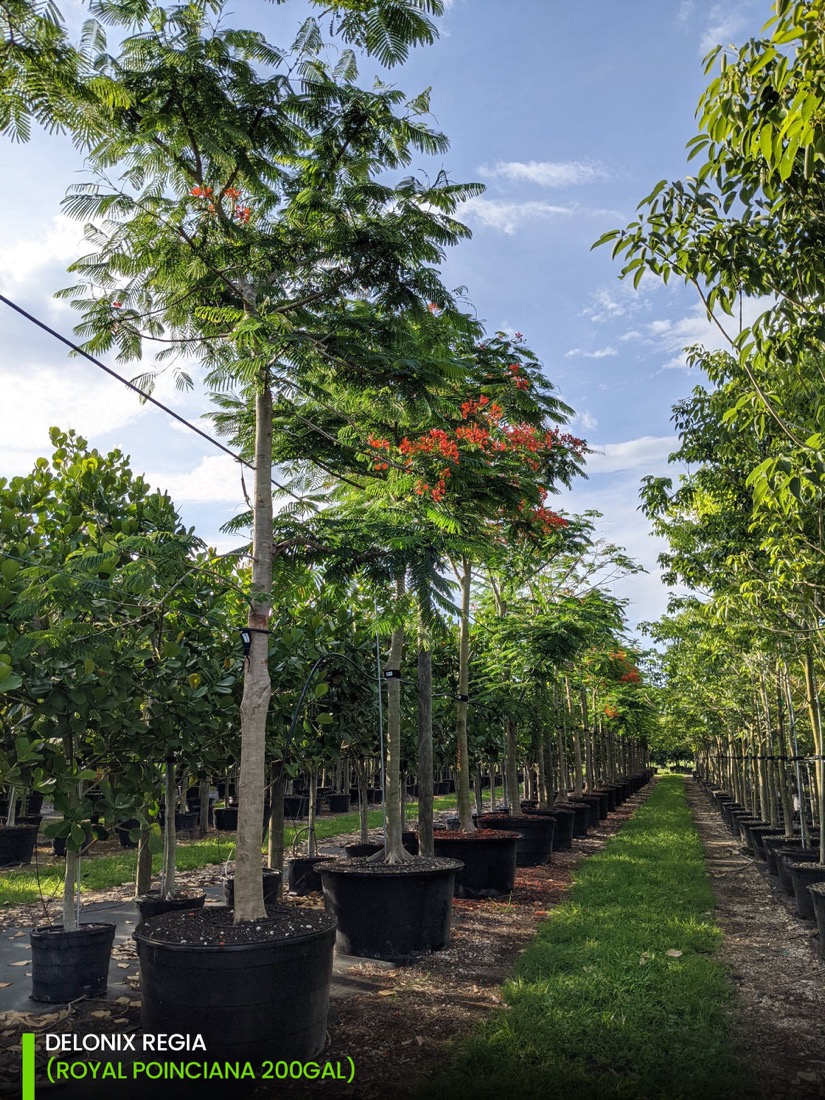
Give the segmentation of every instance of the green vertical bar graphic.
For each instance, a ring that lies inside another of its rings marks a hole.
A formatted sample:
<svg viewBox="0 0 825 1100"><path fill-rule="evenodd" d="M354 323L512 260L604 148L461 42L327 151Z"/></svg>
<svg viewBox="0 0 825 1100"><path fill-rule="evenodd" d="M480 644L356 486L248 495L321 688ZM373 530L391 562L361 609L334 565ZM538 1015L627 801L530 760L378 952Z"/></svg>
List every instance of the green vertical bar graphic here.
<svg viewBox="0 0 825 1100"><path fill-rule="evenodd" d="M35 1034L25 1032L22 1036L22 1100L35 1100Z"/></svg>

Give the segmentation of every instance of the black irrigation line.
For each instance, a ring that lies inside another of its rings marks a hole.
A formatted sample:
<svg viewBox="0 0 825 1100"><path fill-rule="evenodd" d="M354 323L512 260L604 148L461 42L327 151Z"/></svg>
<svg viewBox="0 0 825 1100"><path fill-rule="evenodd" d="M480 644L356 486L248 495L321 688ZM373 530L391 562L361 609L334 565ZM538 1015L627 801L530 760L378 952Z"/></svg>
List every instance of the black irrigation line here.
<svg viewBox="0 0 825 1100"><path fill-rule="evenodd" d="M255 468L253 464L246 460L199 427L108 366L100 360L1 293L0 301L57 340L138 395L144 401L153 405L242 465L254 472ZM303 499L271 477L272 485L301 503Z"/></svg>

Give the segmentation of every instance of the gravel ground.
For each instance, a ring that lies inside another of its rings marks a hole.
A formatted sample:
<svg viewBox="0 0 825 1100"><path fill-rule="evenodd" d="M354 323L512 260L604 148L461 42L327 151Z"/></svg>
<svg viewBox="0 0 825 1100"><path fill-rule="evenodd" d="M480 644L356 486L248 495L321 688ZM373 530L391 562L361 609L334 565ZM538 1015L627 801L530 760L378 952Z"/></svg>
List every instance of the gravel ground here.
<svg viewBox="0 0 825 1100"><path fill-rule="evenodd" d="M816 925L793 916L793 904L775 878L770 877L740 846L739 838L734 838L710 799L692 780L686 780L687 796L697 822L717 900L715 919L724 933L721 955L735 987L734 1038L746 1062L755 1069L758 1098L792 1098L802 1100L825 1097L825 964L820 957Z"/></svg>

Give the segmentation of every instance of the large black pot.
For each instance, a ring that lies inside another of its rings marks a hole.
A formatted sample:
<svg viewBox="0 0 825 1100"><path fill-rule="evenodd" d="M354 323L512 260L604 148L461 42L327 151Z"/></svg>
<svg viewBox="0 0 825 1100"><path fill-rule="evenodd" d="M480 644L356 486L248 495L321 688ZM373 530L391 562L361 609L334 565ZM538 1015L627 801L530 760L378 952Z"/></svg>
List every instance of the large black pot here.
<svg viewBox="0 0 825 1100"><path fill-rule="evenodd" d="M479 828L470 834L451 831L438 831L434 833L434 850L436 856L460 861L465 866L455 874L454 896L461 898L480 898L497 897L510 893L514 886L519 833Z"/></svg>
<svg viewBox="0 0 825 1100"><path fill-rule="evenodd" d="M277 905L280 886L282 879L282 873L278 870L266 868L262 870L264 902L267 906ZM234 876L228 875L224 883L224 895L226 903L229 908L234 908Z"/></svg>
<svg viewBox="0 0 825 1100"><path fill-rule="evenodd" d="M764 851L768 872L773 875L778 875L778 870L776 860L776 850L781 847L797 848L802 849L802 840L798 837L787 837L780 835L775 837L768 835L763 838L762 845Z"/></svg>
<svg viewBox="0 0 825 1100"><path fill-rule="evenodd" d="M298 896L305 896L311 893L322 893L322 884L317 865L334 857L329 856L317 855L310 857L294 857L287 860L287 880L290 894Z"/></svg>
<svg viewBox="0 0 825 1100"><path fill-rule="evenodd" d="M145 894L136 897L135 902L142 920L147 920L153 917L172 912L202 909L205 902L205 894L166 898L158 891Z"/></svg>
<svg viewBox="0 0 825 1100"><path fill-rule="evenodd" d="M130 819L120 823L117 828L120 847L127 849L134 849L138 847L138 842L131 839L130 833L134 829L139 828L140 822L136 819Z"/></svg>
<svg viewBox="0 0 825 1100"><path fill-rule="evenodd" d="M101 997L106 991L111 953L116 927L109 923L90 923L68 932L60 925L35 929L31 934L32 958L32 1000L50 1003L64 1003L82 997Z"/></svg>
<svg viewBox="0 0 825 1100"><path fill-rule="evenodd" d="M808 887L812 902L819 935L819 953L821 958L825 959L825 882L818 882Z"/></svg>
<svg viewBox="0 0 825 1100"><path fill-rule="evenodd" d="M226 807L224 808L216 808L214 811L215 826L218 831L237 831L238 811L237 807Z"/></svg>
<svg viewBox="0 0 825 1100"><path fill-rule="evenodd" d="M203 1036L209 1061L252 1062L314 1059L325 1046L335 930L335 921L327 913L301 909L301 931L297 934L278 934L278 926L262 920L259 941L220 944L220 927L210 925L228 910L207 909L193 921L209 930L208 943L166 942L165 928L190 920L184 913L141 924L134 932L140 963L142 1012L141 1021L144 1034L173 1033ZM286 910L269 909L269 916L275 919ZM191 925L184 925L186 937Z"/></svg>
<svg viewBox="0 0 825 1100"><path fill-rule="evenodd" d="M518 867L535 866L551 862L555 821L554 816L534 814L500 816L496 814L484 816L478 819L480 828L509 831L519 834L516 859Z"/></svg>
<svg viewBox="0 0 825 1100"><path fill-rule="evenodd" d="M336 793L328 795L328 802L330 813L344 813L349 811L350 805L350 796L347 794Z"/></svg>
<svg viewBox="0 0 825 1100"><path fill-rule="evenodd" d="M586 803L589 809L588 820L588 826L591 828L598 828L601 820L601 799L599 795L590 793L592 794L584 794L576 801Z"/></svg>
<svg viewBox="0 0 825 1100"><path fill-rule="evenodd" d="M764 845L765 838L769 836L784 837L784 829L780 826L777 827L768 825L753 827L750 831L750 835L754 854L756 859L760 862L765 862L766 856Z"/></svg>
<svg viewBox="0 0 825 1100"><path fill-rule="evenodd" d="M361 858L376 854L384 850L384 842L368 842L352 844L345 847L346 858ZM402 836L402 846L413 855L417 855L419 850L417 834L413 831L403 831Z"/></svg>
<svg viewBox="0 0 825 1100"><path fill-rule="evenodd" d="M815 920L813 900L808 888L816 883L825 882L825 865L817 862L805 862L801 863L791 863L789 867L796 901L796 913L803 920Z"/></svg>
<svg viewBox="0 0 825 1100"><path fill-rule="evenodd" d="M587 837L590 824L590 807L587 803L571 799L565 805L575 811L574 828L574 838L583 838Z"/></svg>
<svg viewBox="0 0 825 1100"><path fill-rule="evenodd" d="M29 864L31 861L38 832L37 826L31 825L0 826L0 866L9 866L23 864Z"/></svg>
<svg viewBox="0 0 825 1100"><path fill-rule="evenodd" d="M345 851L347 858L352 859L362 858L371 856L383 850L384 846L383 843L371 842L365 842L345 846Z"/></svg>
<svg viewBox="0 0 825 1100"><path fill-rule="evenodd" d="M396 865L368 864L363 860L335 861L321 865L320 870L327 910L337 918L336 946L341 953L405 963L411 959L447 947L450 937L452 901L456 873L462 869L462 862L452 859L426 859Z"/></svg>
<svg viewBox="0 0 825 1100"><path fill-rule="evenodd" d="M309 802L308 796L303 795L289 795L284 797L284 817L294 820L308 816Z"/></svg>
<svg viewBox="0 0 825 1100"><path fill-rule="evenodd" d="M54 837L52 841L53 854L57 857L65 857L66 853L67 841L66 837ZM95 836L90 823L84 823L83 827L86 839L81 849L81 853L87 852L95 839Z"/></svg>
<svg viewBox="0 0 825 1100"><path fill-rule="evenodd" d="M819 863L819 849L777 848L775 853L778 875L783 888L789 896L794 896L794 891L790 864L813 863Z"/></svg>
<svg viewBox="0 0 825 1100"><path fill-rule="evenodd" d="M592 793L594 796L598 796L599 800L599 814L600 820L604 820L607 818L609 811L609 792L605 789L599 788L595 788Z"/></svg>

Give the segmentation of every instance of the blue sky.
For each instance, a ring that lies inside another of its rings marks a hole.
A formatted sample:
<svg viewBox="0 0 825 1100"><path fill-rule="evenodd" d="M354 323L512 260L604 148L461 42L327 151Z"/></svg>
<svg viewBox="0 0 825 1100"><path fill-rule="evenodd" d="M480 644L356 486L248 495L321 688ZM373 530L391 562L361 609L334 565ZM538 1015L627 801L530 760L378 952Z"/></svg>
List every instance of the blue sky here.
<svg viewBox="0 0 825 1100"><path fill-rule="evenodd" d="M673 447L671 406L700 380L684 367L683 346L696 342L719 346L691 292L644 281L638 292L620 282L608 249L589 250L597 236L632 219L636 203L661 179L687 173L684 145L695 132L694 109L706 81L701 58L716 42L739 42L756 33L770 15L768 0L592 0L587 5L551 0L452 0L441 23L440 41L385 77L412 95L431 85L434 121L452 140L447 155L415 166L433 175L443 166L454 180L481 180L488 189L461 212L474 237L451 252L444 269L448 286L466 286L469 300L490 329L520 330L542 359L548 376L579 415L574 427L597 450L588 463L589 479L555 501L568 512L596 508L604 514L600 535L627 548L650 572L615 584L614 592L631 600L630 620L653 619L663 612L667 597L654 563L660 548L637 509L640 478L667 472L667 454ZM213 545L232 545L218 529L242 504L239 479L231 462L80 360L68 360L58 345L0 306L0 476L26 473L36 455L48 453L48 426L75 427L101 450L118 446L132 456L134 469L170 492L189 523ZM82 176L82 161L67 139L37 134L27 146L3 144L0 188L0 290L69 335L75 315L50 295L70 282L64 267L83 251L81 227L62 216L58 205L68 185ZM300 0L277 7L258 0L237 0L235 24L260 28L283 43L299 22ZM162 380L158 394L187 416L197 416L207 407L201 393L183 396ZM64 0L63 9L75 19L82 11L81 0Z"/></svg>

